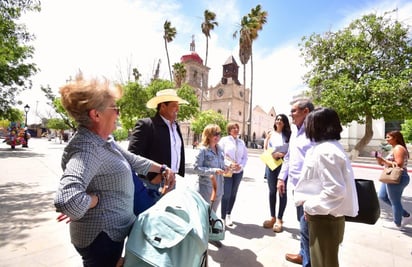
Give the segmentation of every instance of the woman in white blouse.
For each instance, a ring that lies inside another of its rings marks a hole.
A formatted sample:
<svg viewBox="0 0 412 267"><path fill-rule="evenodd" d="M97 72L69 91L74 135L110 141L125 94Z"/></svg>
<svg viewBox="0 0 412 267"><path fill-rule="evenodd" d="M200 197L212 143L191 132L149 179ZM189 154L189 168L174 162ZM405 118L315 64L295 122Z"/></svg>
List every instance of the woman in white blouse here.
<svg viewBox="0 0 412 267"><path fill-rule="evenodd" d="M230 177L224 177L224 193L222 198L221 207L221 217L225 222L226 226L232 226L231 214L236 198L239 186L243 176L243 171L248 159L248 153L244 141L238 138L239 134L239 125L236 123L228 123L227 128L228 136L222 137L219 143L224 152L225 158L225 165L231 169L232 173Z"/></svg>
<svg viewBox="0 0 412 267"><path fill-rule="evenodd" d="M305 219L308 223L310 256L312 266L323 267L339 266L338 257L339 244L343 241L345 222L345 216L355 217L359 211L353 171L347 155L339 141L341 137L342 128L338 114L331 108L319 108L309 113L305 121L305 132L307 137L316 144L307 151L300 179L296 185L294 193L295 205L304 205Z"/></svg>
<svg viewBox="0 0 412 267"><path fill-rule="evenodd" d="M287 203L287 194L279 194L279 208L277 216L276 215L277 187L278 176L281 169L281 164L272 170L267 166L265 166L265 177L266 175L269 191L269 205L271 218L263 222L263 227L273 229L274 232L282 232L283 216ZM288 118L285 114L280 114L275 117L275 122L273 127L274 131L270 132L265 139L264 148L265 150L270 149L272 152L272 157L276 160L283 159L283 158L288 150L291 133L291 130Z"/></svg>

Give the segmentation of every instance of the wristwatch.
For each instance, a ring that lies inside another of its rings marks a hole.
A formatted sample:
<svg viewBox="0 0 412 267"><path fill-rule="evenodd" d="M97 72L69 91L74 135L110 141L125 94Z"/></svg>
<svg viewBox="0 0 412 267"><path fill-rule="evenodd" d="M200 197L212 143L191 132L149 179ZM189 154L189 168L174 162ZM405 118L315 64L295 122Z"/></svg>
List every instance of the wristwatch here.
<svg viewBox="0 0 412 267"><path fill-rule="evenodd" d="M167 165L163 164L162 164L160 168L160 173L162 174L166 171L167 167Z"/></svg>

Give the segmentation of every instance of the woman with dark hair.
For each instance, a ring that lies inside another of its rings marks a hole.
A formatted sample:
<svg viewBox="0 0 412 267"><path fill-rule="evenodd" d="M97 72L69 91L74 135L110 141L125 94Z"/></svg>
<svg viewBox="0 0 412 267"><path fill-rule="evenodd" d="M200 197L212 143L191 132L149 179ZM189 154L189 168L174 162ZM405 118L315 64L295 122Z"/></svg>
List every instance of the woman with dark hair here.
<svg viewBox="0 0 412 267"><path fill-rule="evenodd" d="M283 194L279 195L279 209L277 217L276 216L277 181L279 173L281 169L281 164L272 170L267 165L265 168L265 175L267 179L269 190L269 202L271 219L263 221L263 228L272 228L274 232L281 232L282 230L283 221L282 221L287 202L287 194ZM270 149L272 152L272 156L275 160L282 159L288 150L290 137L291 133L291 129L288 118L285 114L280 114L276 116L274 126L273 125L274 131L270 132L267 136L264 143L264 149L266 150Z"/></svg>
<svg viewBox="0 0 412 267"><path fill-rule="evenodd" d="M389 228L401 230L404 226L412 221L412 216L405 210L403 208L401 200L404 188L409 184L410 178L407 172L407 167L409 155L402 133L399 131L391 131L386 134L386 141L392 146L392 150L386 158L376 157L378 164L382 165L391 166L393 162L403 169L400 182L399 184L388 184L382 183L378 196L381 200L392 207L393 215L393 221L389 225L385 224L382 226Z"/></svg>
<svg viewBox="0 0 412 267"><path fill-rule="evenodd" d="M312 266L323 267L339 266L338 257L339 244L343 241L345 222L345 216L356 216L358 212L358 203L353 171L346 153L340 143L342 127L338 115L332 108L318 108L307 115L305 122L305 135L315 144L306 154L301 175L294 192L295 204L303 206L309 230L309 243L310 257Z"/></svg>

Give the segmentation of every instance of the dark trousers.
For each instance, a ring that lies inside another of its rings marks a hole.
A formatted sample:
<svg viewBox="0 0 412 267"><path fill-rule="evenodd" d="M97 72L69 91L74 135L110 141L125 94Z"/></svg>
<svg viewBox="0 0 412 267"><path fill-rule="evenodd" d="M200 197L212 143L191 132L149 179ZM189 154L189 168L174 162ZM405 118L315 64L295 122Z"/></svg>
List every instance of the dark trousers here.
<svg viewBox="0 0 412 267"><path fill-rule="evenodd" d="M272 171L271 172L270 168L266 166L266 173L267 181L269 189L269 201L270 213L271 217L275 218L282 219L287 203L287 191L286 184L288 183L285 183L285 192L281 197L279 194L279 206L278 215L276 218L276 212L277 190L277 186L278 176L281 168L281 164L280 166Z"/></svg>
<svg viewBox="0 0 412 267"><path fill-rule="evenodd" d="M117 263L121 256L123 248L124 241L120 242L116 242L111 240L109 236L105 232L101 232L96 238L88 247L82 248L75 247L78 252L82 257L84 267L115 267Z"/></svg>

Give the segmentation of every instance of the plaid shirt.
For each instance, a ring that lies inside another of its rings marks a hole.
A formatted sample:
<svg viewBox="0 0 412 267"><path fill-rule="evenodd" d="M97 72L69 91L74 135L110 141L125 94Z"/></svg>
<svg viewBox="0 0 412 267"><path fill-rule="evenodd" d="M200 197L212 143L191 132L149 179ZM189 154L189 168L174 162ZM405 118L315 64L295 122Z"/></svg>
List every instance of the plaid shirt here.
<svg viewBox="0 0 412 267"><path fill-rule="evenodd" d="M54 202L57 211L68 215L72 220L70 227L71 241L77 247L83 248L91 244L100 232L104 231L114 241L123 241L130 229L136 218L133 212L133 203L134 187L130 165L138 173L146 175L153 161L133 154L123 149L115 143L112 137L105 140L82 126L78 131L65 148L62 159L63 174L61 178L60 183ZM98 194L99 201L96 207L89 209L91 198L88 193Z"/></svg>

